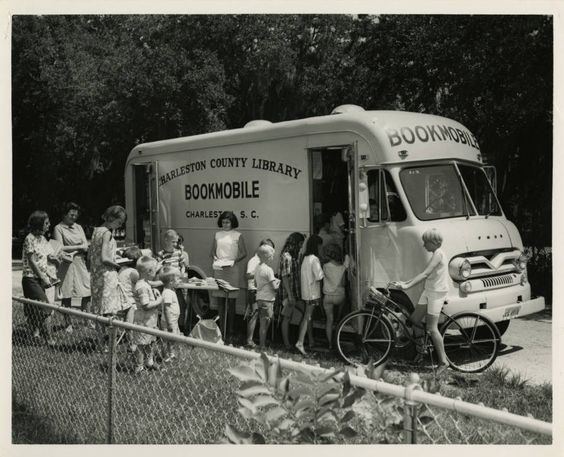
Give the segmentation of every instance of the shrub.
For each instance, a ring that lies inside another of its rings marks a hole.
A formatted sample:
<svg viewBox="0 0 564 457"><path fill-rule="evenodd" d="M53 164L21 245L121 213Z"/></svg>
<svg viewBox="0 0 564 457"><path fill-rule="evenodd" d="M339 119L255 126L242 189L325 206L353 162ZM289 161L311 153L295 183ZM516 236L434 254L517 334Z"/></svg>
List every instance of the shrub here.
<svg viewBox="0 0 564 457"><path fill-rule="evenodd" d="M356 442L385 443L396 443L401 441L402 423L401 400L367 392L363 389L351 385L349 372L344 368L327 373L317 374L307 371L286 374L282 372L279 361L271 362L266 355L262 353L262 357L249 366L241 366L229 371L243 383L237 393L240 406L239 413L258 428L252 432L243 432L230 425L226 425L226 442L236 444L254 444L307 443L311 444ZM364 375L374 376L374 372L369 372Z"/></svg>

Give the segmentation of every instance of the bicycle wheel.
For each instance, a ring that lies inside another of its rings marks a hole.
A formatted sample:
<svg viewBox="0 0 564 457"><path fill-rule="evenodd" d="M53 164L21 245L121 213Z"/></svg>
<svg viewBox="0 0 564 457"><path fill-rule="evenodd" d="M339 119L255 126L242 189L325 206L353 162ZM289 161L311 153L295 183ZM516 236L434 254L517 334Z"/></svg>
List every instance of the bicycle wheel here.
<svg viewBox="0 0 564 457"><path fill-rule="evenodd" d="M500 338L498 330L490 320L476 313L462 313L449 318L441 329L444 344L445 352L451 367L460 372L471 373L481 372L487 368L495 361L500 345Z"/></svg>
<svg viewBox="0 0 564 457"><path fill-rule="evenodd" d="M337 327L336 338L337 348L342 358L349 363L355 365L366 365L370 363L376 366L384 362L388 357L394 341L394 336L391 324L386 317L380 314L375 314L367 310L362 310L350 314L344 317Z"/></svg>

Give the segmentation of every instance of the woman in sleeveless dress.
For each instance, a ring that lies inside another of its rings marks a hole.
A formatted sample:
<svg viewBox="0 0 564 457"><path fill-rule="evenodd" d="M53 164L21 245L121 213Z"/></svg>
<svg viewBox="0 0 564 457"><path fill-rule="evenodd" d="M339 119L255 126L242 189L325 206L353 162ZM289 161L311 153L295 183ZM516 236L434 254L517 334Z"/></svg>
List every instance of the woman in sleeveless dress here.
<svg viewBox="0 0 564 457"><path fill-rule="evenodd" d="M231 285L238 288L244 287L243 275L245 270L243 261L247 255L245 244L241 233L235 230L238 226L238 220L234 213L230 211L225 211L219 216L217 224L221 230L215 233L211 253L213 264L214 278L226 281ZM228 298L227 303L228 308L227 331L228 335L233 335L233 328L236 311L236 298ZM211 294L216 298L220 319L223 319L225 314L225 295L221 290Z"/></svg>
<svg viewBox="0 0 564 457"><path fill-rule="evenodd" d="M112 232L116 229L122 226L126 218L125 208L117 205L108 208L103 215L104 222L101 226L94 229L89 250L89 258L91 274L91 281L92 307L94 312L101 315L114 315L121 310L122 306L121 290L118 286L118 271L120 267L116 262L116 253L117 245Z"/></svg>

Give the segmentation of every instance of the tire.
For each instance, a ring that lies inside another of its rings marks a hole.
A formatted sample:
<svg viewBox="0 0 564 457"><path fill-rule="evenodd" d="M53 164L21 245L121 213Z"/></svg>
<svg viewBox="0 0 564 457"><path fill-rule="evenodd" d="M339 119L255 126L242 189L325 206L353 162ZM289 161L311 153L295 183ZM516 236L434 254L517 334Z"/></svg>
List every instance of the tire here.
<svg viewBox="0 0 564 457"><path fill-rule="evenodd" d="M466 373L474 373L483 371L495 361L501 341L497 327L488 319L475 313L461 313L448 319L441 329L446 355L450 365L455 370Z"/></svg>
<svg viewBox="0 0 564 457"><path fill-rule="evenodd" d="M503 320L505 321L501 321L494 324L498 330L500 336L502 336L507 330L509 326L510 322L510 320ZM480 328L477 330L477 334L481 337L486 337L488 334L488 330L484 328Z"/></svg>
<svg viewBox="0 0 564 457"><path fill-rule="evenodd" d="M394 344L394 335L392 327L386 316L376 315L367 310L361 310L345 316L338 325L335 339L340 356L347 362L353 365L368 365L369 363L377 366L381 364L387 359Z"/></svg>

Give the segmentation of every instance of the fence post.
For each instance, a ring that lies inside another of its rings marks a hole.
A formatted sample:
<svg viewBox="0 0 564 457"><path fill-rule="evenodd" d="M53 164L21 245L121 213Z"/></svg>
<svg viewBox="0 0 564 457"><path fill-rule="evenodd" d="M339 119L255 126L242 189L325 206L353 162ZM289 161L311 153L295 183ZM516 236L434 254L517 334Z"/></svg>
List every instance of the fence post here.
<svg viewBox="0 0 564 457"><path fill-rule="evenodd" d="M109 359L108 370L109 374L108 397L107 435L107 444L113 444L113 427L114 405L114 395L116 371L116 336L117 328L110 324L108 329L109 335Z"/></svg>
<svg viewBox="0 0 564 457"><path fill-rule="evenodd" d="M404 427L405 441L406 444L417 444L417 402L413 401L413 396L412 394L414 390L422 390L419 375L415 373L411 373L408 380L408 383L405 389L404 414L404 419L403 423Z"/></svg>

